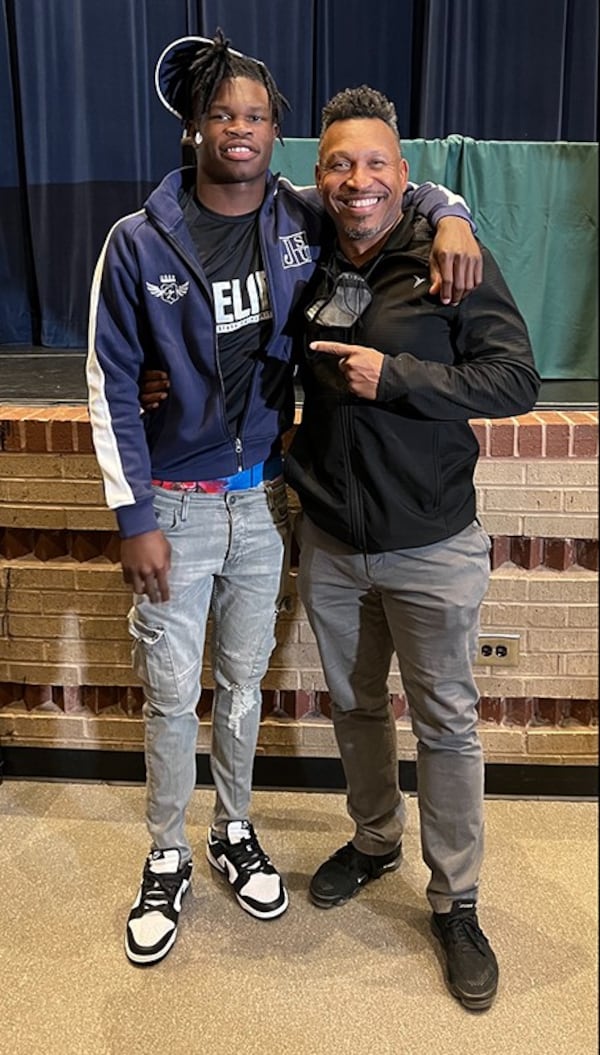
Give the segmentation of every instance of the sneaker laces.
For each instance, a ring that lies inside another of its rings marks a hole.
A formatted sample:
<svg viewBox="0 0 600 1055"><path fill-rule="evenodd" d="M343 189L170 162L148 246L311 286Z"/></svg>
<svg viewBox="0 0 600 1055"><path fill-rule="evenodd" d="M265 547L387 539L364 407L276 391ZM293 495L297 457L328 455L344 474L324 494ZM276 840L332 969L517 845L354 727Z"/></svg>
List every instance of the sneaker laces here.
<svg viewBox="0 0 600 1055"><path fill-rule="evenodd" d="M181 882L181 873L155 873L146 865L143 878L140 905L145 910L150 911L154 910L159 911L165 907L170 907L174 901Z"/></svg>
<svg viewBox="0 0 600 1055"><path fill-rule="evenodd" d="M471 952L474 948L483 955L487 954L489 943L479 926L476 914L472 913L463 913L449 914L443 925L445 933L454 946L461 952Z"/></svg>
<svg viewBox="0 0 600 1055"><path fill-rule="evenodd" d="M270 859L260 845L256 836L252 830L247 837L236 843L227 843L227 856L239 870L256 872L266 870L274 870Z"/></svg>

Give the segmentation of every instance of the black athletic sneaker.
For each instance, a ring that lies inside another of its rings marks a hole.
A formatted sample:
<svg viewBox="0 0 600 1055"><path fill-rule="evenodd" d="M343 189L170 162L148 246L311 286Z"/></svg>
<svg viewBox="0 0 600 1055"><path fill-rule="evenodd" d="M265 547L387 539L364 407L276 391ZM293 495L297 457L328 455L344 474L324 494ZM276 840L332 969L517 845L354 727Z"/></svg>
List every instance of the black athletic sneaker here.
<svg viewBox="0 0 600 1055"><path fill-rule="evenodd" d="M401 844L394 850L384 855L368 855L358 851L350 842L342 847L320 866L310 882L309 891L312 902L318 907L327 908L342 904L354 896L370 881L397 869L401 863Z"/></svg>
<svg viewBox="0 0 600 1055"><path fill-rule="evenodd" d="M149 965L157 962L166 956L176 940L178 921L183 896L189 887L192 868L192 861L180 866L180 852L176 849L152 851L146 861L139 891L128 918L125 942L126 954L130 961L139 965Z"/></svg>
<svg viewBox="0 0 600 1055"><path fill-rule="evenodd" d="M252 825L246 820L228 822L225 837L219 838L209 831L206 851L208 860L218 871L225 875L235 892L236 898L243 909L256 918L273 919L283 914L289 905L288 895L281 877L260 845Z"/></svg>
<svg viewBox="0 0 600 1055"><path fill-rule="evenodd" d="M491 1006L497 991L499 970L496 957L478 923L475 902L456 901L448 914L433 913L431 923L432 931L442 944L446 957L448 986L453 995L469 1010L486 1010Z"/></svg>

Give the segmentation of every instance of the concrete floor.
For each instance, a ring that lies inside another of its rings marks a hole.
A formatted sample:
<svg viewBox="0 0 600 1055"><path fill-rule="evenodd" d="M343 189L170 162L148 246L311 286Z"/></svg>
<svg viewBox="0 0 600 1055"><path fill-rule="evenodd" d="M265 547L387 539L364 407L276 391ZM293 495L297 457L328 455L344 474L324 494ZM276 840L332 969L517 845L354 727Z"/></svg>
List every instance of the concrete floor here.
<svg viewBox="0 0 600 1055"><path fill-rule="evenodd" d="M0 913L0 1052L4 1055L260 1055L584 1055L597 1052L597 804L590 802L492 800L487 801L487 847L479 916L498 954L502 982L495 1006L482 1016L468 1013L446 992L423 893L428 875L420 857L416 800L410 799L405 861L400 871L372 884L348 905L324 912L309 905L306 893L308 879L320 861L352 834L341 794L256 793L253 818L263 844L287 878L292 900L287 915L270 923L253 920L238 907L224 881L211 870L202 853L212 798L210 790L195 792L188 831L197 850L193 886L185 901L178 941L168 958L152 969L130 967L122 950L124 924L147 850L142 787L4 781L0 789L0 855L3 898Z"/></svg>

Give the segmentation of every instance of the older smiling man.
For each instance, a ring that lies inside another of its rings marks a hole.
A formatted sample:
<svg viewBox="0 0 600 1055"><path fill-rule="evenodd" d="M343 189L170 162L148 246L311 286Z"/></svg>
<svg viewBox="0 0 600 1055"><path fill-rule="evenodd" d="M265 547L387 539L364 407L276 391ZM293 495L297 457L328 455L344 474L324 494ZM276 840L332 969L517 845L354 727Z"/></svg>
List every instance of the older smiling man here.
<svg viewBox="0 0 600 1055"><path fill-rule="evenodd" d="M286 459L286 477L301 499L299 592L316 636L331 697L333 721L348 784L348 808L356 826L354 837L318 869L309 887L313 902L322 909L344 903L370 881L399 867L406 808L399 788L395 722L386 685L393 652L397 655L418 746L418 787L423 857L431 872L428 888L433 930L446 952L449 988L468 1009L483 1010L492 1004L499 980L496 958L478 923L476 906L483 849L483 758L477 731L478 694L471 669L477 641L479 610L489 580L489 539L477 519L473 476L479 449L467 419L479 416L502 417L525 412L534 404L539 384L525 325L491 255L484 249L484 280L460 305L443 305L428 292L429 229L404 202L409 169L402 156L394 105L378 92L365 86L340 93L324 109L316 178L323 203L337 230L337 247L321 262L309 306L301 375L305 393L302 423Z"/></svg>

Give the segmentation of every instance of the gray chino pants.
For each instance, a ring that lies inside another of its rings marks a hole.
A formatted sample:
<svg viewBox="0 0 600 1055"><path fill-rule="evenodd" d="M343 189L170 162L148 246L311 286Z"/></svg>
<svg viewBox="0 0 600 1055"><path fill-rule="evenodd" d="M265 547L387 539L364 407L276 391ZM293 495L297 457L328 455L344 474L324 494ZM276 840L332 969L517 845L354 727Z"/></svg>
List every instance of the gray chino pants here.
<svg viewBox="0 0 600 1055"><path fill-rule="evenodd" d="M489 582L489 538L477 520L453 537L433 545L368 555L354 550L317 528L305 515L297 527L301 551L298 589L318 644L331 699L334 726L348 786L348 810L357 827L353 843L362 853L385 854L400 843L405 823L405 807L399 786L395 719L390 705L387 681L392 655L396 651L417 744L418 797L423 857L432 874L426 891L433 911L448 912L456 899L476 899L483 851L483 755L477 731L478 694L471 668L477 645L480 606Z"/></svg>

